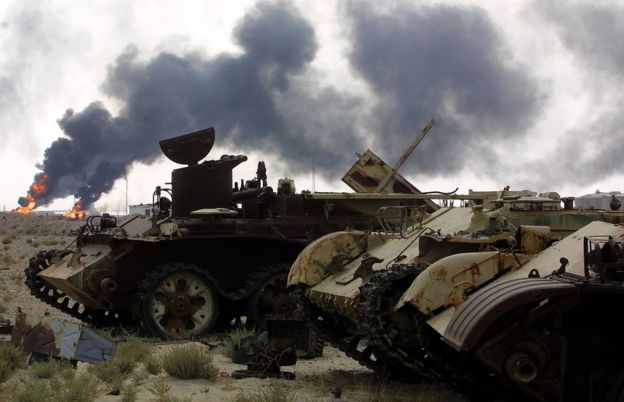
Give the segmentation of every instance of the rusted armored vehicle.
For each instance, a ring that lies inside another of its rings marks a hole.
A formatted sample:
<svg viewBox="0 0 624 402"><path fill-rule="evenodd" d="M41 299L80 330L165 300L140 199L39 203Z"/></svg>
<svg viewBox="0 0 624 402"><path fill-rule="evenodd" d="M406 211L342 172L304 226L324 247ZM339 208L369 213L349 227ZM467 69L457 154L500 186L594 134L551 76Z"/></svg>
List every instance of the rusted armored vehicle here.
<svg viewBox="0 0 624 402"><path fill-rule="evenodd" d="M296 193L293 179L280 179L276 191L267 184L266 166L260 161L255 179L232 183L232 169L248 159L242 155L224 155L220 159L200 162L212 149L216 133L210 128L159 142L163 153L174 162L187 165L172 171L171 188L156 188L151 216L132 216L122 222L109 215L89 217L76 240L63 250L42 252L32 259L26 271L26 284L39 299L81 320L97 325L132 324L140 321L149 332L167 338L198 336L210 331L219 318L224 324L243 316L257 326L266 314L281 309L285 291L285 279L291 264L305 245L325 234L347 228L367 230L378 226L374 213L381 205L394 204L418 205L431 212L435 207L426 200L410 199L411 193L400 199L386 193L366 194ZM418 191L396 174L387 184L392 188L397 187L408 192Z"/></svg>
<svg viewBox="0 0 624 402"><path fill-rule="evenodd" d="M414 217L414 225L383 232L346 231L329 234L313 242L302 251L289 272L288 284L295 294L299 293L304 316L335 345L366 366L414 380L426 378L453 382L472 392L504 392L506 382L524 390L529 397L545 400L568 400L581 376L585 382L604 374L604 380L613 382L611 367L613 356L605 357L605 366L585 352L580 338L571 333L585 330L595 342L615 324L606 318L605 308L590 320L573 318L590 314L578 292L582 284L605 282L601 288L585 287L592 308L600 309L601 301L614 303L619 285L605 279L618 277L619 272L595 278L583 270L583 239L605 234L619 241L624 231L620 226L599 221L620 222L624 215L617 212L574 210L570 204L562 208L550 198L515 197L501 202L494 210L484 211L481 207L441 208L430 215L408 207L400 207L402 214ZM548 307L548 317L528 314L548 298L554 299L562 282L566 283L567 295ZM545 322L551 324L550 331L537 327ZM565 324L552 318L557 315L566 319ZM564 357L576 362L567 367ZM565 349L572 342L578 350ZM545 279L554 269L560 273ZM603 339L615 340L610 333ZM564 379L560 373L571 370ZM590 256L601 256L599 250Z"/></svg>

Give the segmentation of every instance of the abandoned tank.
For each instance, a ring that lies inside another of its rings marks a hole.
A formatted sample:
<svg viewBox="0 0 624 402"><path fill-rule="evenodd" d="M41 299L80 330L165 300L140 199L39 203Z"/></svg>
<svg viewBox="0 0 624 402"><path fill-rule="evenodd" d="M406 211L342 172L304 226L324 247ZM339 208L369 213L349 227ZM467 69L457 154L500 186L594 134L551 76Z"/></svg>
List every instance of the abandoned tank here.
<svg viewBox="0 0 624 402"><path fill-rule="evenodd" d="M624 214L613 211L583 211L572 208L568 199L563 208L551 198L512 197L495 203L492 210L483 210L481 206L469 208L441 208L430 215L410 207L400 207L403 214L412 216L415 224L384 232L346 231L329 234L317 240L304 249L291 268L287 283L295 294L299 294L304 316L336 346L369 368L386 371L409 381L432 379L452 382L465 391L479 393L480 397L495 398L505 394L508 385L523 390L526 396L541 400L570 400L579 395L586 401L588 389L595 393L613 390L621 369L615 358L622 354L591 356L581 334L601 345L616 340L623 330L615 330L606 308L600 309L600 303L613 304L620 292L619 271L609 276L590 276L582 267L595 266L587 261L588 240L602 234L602 239L622 240L622 226L604 222L621 222ZM601 310L589 319L574 319L591 313L591 309ZM588 383L599 374L602 384Z"/></svg>
<svg viewBox="0 0 624 402"><path fill-rule="evenodd" d="M227 324L244 316L248 324L260 325L266 315L283 308L286 275L294 259L307 244L325 234L347 228L370 229L378 225L374 215L380 205L406 203L433 210L429 200L393 199L393 194L364 194L365 197L353 198L356 194L296 193L293 179L280 179L275 192L268 184L264 162L259 162L255 179L233 183L231 170L248 158L242 155L224 155L220 159L200 162L211 150L216 135L212 128L161 141L161 149L169 159L185 166L172 171L171 188L156 187L151 216L132 216L120 223L111 215L90 216L74 242L62 250L43 251L32 259L26 270L26 283L33 295L57 309L93 325L133 325L139 322L151 333L167 339L202 335L211 330L217 321ZM415 188L398 175L388 182L394 192L416 192ZM357 167L358 178L365 178L367 166L389 168L377 162Z"/></svg>

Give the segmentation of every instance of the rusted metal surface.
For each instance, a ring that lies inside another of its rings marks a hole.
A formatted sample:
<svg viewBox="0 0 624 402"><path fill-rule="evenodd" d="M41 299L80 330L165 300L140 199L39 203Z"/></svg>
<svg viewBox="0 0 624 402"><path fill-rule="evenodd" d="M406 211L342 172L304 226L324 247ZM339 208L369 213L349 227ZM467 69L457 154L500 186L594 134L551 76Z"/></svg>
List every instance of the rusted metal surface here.
<svg viewBox="0 0 624 402"><path fill-rule="evenodd" d="M374 193L376 189L384 178L392 172L392 168L387 164L373 152L368 150L360 156L358 160L342 179L348 185L355 191L359 193ZM390 193L418 193L419 191L401 175L397 173L387 187L392 189Z"/></svg>
<svg viewBox="0 0 624 402"><path fill-rule="evenodd" d="M390 193L421 193L418 189L397 172L392 175L392 167L387 164L380 158L370 150L367 150L350 169L342 179L349 186L358 193L373 193L378 192L377 189L385 178L391 175L391 179L385 185L385 192ZM423 204L427 206L429 212L435 211L439 207L430 200L424 200Z"/></svg>
<svg viewBox="0 0 624 402"><path fill-rule="evenodd" d="M49 320L44 320L32 318L23 313L18 313L15 323L11 341L13 345L21 349L26 354L34 352L52 356L60 356L60 343L50 325Z"/></svg>
<svg viewBox="0 0 624 402"><path fill-rule="evenodd" d="M48 316L38 317L28 315L20 311L17 315L12 335L11 343L27 354L35 353L50 356L93 363L111 359L114 355L116 348L115 343L81 324L73 323L58 319L54 319Z"/></svg>
<svg viewBox="0 0 624 402"><path fill-rule="evenodd" d="M402 307L406 303L411 304L424 314L428 315L433 311L450 306L458 307L466 300L467 292L477 288L503 272L516 269L530 258L525 255L492 251L490 252L480 252L456 254L441 259L430 266L420 275L416 278L408 290L404 293L395 309Z"/></svg>
<svg viewBox="0 0 624 402"><path fill-rule="evenodd" d="M101 309L105 309L112 304L109 296L101 292L100 281L105 278L113 277L112 264L110 257L111 249L109 245L98 243L89 243L63 257L56 258L51 261L51 265L37 275L50 284L60 289L69 296L77 300L82 300L87 304Z"/></svg>
<svg viewBox="0 0 624 402"><path fill-rule="evenodd" d="M326 235L318 239L313 242L301 252L293 264L288 277L288 286L292 286L298 284L304 284L309 286L313 286L320 282L329 275L332 270L338 271L342 270L343 265L366 251L369 245L368 242L369 233L358 231L350 232L338 232Z"/></svg>
<svg viewBox="0 0 624 402"><path fill-rule="evenodd" d="M552 239L550 227L546 226L537 226L521 225L518 230L519 243L518 246L523 252L530 255L534 255L547 248Z"/></svg>
<svg viewBox="0 0 624 402"><path fill-rule="evenodd" d="M393 233L372 233L368 238L368 244L366 252L344 265L343 269L324 279L313 287L310 292L336 296L343 298L356 298L359 294L359 287L362 283L361 279L352 281L355 272L361 265L363 259L373 256L385 262L373 265L374 270L384 269L395 260L407 263L414 262L419 259L419 238L426 233L437 232L444 234L450 234L465 230L470 226L474 212L472 208L442 208L422 220L423 229L409 232L404 238L399 238ZM321 250L332 250L332 237L327 237L325 241L315 242L316 251L308 247L301 253L310 261L321 258L328 262L328 257L320 257L326 252ZM292 271L304 272L309 269L313 271L313 263L301 263L293 266Z"/></svg>

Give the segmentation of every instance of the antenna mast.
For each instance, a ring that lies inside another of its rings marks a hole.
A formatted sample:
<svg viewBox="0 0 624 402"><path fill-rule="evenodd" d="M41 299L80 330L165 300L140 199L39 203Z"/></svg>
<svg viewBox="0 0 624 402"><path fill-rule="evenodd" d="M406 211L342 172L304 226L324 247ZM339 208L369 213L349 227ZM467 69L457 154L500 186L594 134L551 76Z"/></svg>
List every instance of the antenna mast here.
<svg viewBox="0 0 624 402"><path fill-rule="evenodd" d="M125 182L125 213L123 214L127 215L129 214L128 205L128 182L127 173L124 174Z"/></svg>
<svg viewBox="0 0 624 402"><path fill-rule="evenodd" d="M385 192L385 189L388 184L396 174L405 161L406 161L414 150L418 145L424 138L435 124L435 120L431 119L418 136L410 145L392 169L390 173L385 177L376 189L375 193Z"/></svg>
<svg viewBox="0 0 624 402"><path fill-rule="evenodd" d="M313 158L312 175L312 192L314 195L315 191L315 161Z"/></svg>

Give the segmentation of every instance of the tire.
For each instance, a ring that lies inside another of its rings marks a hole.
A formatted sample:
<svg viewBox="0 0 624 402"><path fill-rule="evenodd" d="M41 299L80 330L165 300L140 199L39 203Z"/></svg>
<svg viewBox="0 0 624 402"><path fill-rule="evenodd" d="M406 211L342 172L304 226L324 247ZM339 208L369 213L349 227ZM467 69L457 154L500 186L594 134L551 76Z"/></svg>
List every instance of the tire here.
<svg viewBox="0 0 624 402"><path fill-rule="evenodd" d="M147 331L164 339L188 339L206 334L213 328L218 316L218 297L213 285L207 277L202 274L197 266L183 263L174 263L161 266L149 273L144 281L140 285L142 291L140 312L142 324Z"/></svg>

